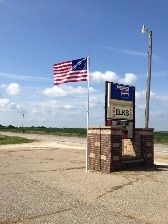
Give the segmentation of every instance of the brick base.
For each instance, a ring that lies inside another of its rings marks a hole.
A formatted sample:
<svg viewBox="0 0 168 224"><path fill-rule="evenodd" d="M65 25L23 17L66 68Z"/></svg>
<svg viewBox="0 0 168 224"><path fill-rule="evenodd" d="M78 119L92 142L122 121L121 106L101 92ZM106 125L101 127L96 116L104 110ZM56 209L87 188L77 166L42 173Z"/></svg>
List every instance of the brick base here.
<svg viewBox="0 0 168 224"><path fill-rule="evenodd" d="M154 158L153 129L135 129L134 136L133 140L129 139L126 140L122 139L122 131L121 127L107 127L94 128L89 128L88 135L88 169L93 170L101 171L107 173L117 170L121 170L124 164L132 164L133 166L139 163L144 166L153 166ZM124 150L129 152L130 156L123 156Z"/></svg>

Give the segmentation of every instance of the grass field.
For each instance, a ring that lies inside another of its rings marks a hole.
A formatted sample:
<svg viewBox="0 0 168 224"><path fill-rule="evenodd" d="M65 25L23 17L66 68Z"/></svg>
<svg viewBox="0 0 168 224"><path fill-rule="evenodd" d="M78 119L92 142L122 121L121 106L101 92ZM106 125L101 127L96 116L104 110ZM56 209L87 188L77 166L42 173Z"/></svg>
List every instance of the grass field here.
<svg viewBox="0 0 168 224"><path fill-rule="evenodd" d="M154 132L154 139L155 143L166 144L168 144L168 132Z"/></svg>
<svg viewBox="0 0 168 224"><path fill-rule="evenodd" d="M19 132L31 133L48 134L62 136L71 136L86 137L86 134L87 132L85 128L48 128L41 126L43 127L15 127L10 125L7 127L1 127L0 130L2 131ZM168 130L167 132L163 132L161 131L159 132L154 132L154 141L155 143L164 144L168 144Z"/></svg>
<svg viewBox="0 0 168 224"><path fill-rule="evenodd" d="M13 144L17 144L26 143L33 142L33 141L32 139L28 139L16 136L8 136L0 135L0 145Z"/></svg>
<svg viewBox="0 0 168 224"><path fill-rule="evenodd" d="M86 137L86 133L87 133L85 128L54 128L36 127L15 127L11 126L13 127L6 127L0 128L0 131L19 132L31 133L48 134L62 136L71 136Z"/></svg>

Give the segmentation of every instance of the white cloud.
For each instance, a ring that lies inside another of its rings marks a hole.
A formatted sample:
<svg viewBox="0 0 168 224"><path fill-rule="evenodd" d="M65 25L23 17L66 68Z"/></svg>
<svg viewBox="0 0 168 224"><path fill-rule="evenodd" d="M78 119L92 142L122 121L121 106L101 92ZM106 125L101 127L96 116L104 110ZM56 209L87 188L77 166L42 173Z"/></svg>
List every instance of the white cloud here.
<svg viewBox="0 0 168 224"><path fill-rule="evenodd" d="M95 81L99 82L102 81L108 81L117 82L119 78L117 74L116 73L111 71L107 71L103 73L99 71L94 71L96 72L91 73L91 76L94 82Z"/></svg>
<svg viewBox="0 0 168 224"><path fill-rule="evenodd" d="M46 100L48 101L41 102L35 103L37 104L30 103L30 107L28 109L29 111L31 107L31 112L35 114L41 113L45 114L49 112L51 116L51 113L56 114L54 113L58 113L58 111L63 110L72 110L76 108L72 105L60 100L61 101L57 100Z"/></svg>
<svg viewBox="0 0 168 224"><path fill-rule="evenodd" d="M137 76L135 74L131 73L127 73L123 76L125 77L121 79L118 81L124 84L130 85L134 84L137 80Z"/></svg>
<svg viewBox="0 0 168 224"><path fill-rule="evenodd" d="M49 76L47 75L43 76L35 75L31 75L19 74L15 74L0 72L0 76L5 78L9 78L11 81L11 79L16 80L32 81L33 80L34 82L49 81L52 79L47 77Z"/></svg>
<svg viewBox="0 0 168 224"><path fill-rule="evenodd" d="M9 99L5 98L0 98L0 111L4 111L7 112L11 111L15 112L13 111L17 112L21 112L23 111L23 107L20 105L14 102L11 102Z"/></svg>
<svg viewBox="0 0 168 224"><path fill-rule="evenodd" d="M8 108L9 103L9 99L3 98L1 98L0 101L0 110L4 110L2 111L6 110L7 106Z"/></svg>
<svg viewBox="0 0 168 224"><path fill-rule="evenodd" d="M85 45L87 46L97 48L111 51L115 51L117 53L124 54L132 56L134 56L147 57L147 53L136 50L125 49L112 47L110 46L94 45ZM156 60L160 58L158 55L153 54L152 56L154 60L155 59Z"/></svg>
<svg viewBox="0 0 168 224"><path fill-rule="evenodd" d="M144 111L145 107L145 104L141 104L140 103L136 104L136 110L139 111Z"/></svg>
<svg viewBox="0 0 168 224"><path fill-rule="evenodd" d="M11 95L18 95L20 92L20 87L18 83L12 83L10 84L6 87L6 89L8 94Z"/></svg>
<svg viewBox="0 0 168 224"><path fill-rule="evenodd" d="M168 96L164 95L164 96L157 94L156 92L150 91L150 98L156 100L166 99L166 96L168 100ZM135 96L136 96L136 100L145 100L146 95L146 91L144 90L140 91L136 91Z"/></svg>
<svg viewBox="0 0 168 224"><path fill-rule="evenodd" d="M45 89L43 92L44 95L52 97L70 96L76 94L83 95L81 94L86 94L87 92L87 88L84 88L80 86L76 87L77 88L67 85L63 85L65 86L53 86L55 87ZM94 91L93 87L90 87L90 92L93 92Z"/></svg>
<svg viewBox="0 0 168 224"><path fill-rule="evenodd" d="M103 72L105 73L98 71L94 71L96 72L91 73L92 80L97 82L104 81L118 82L129 85L135 84L135 83L137 80L137 76L135 74L131 73L126 73L123 78L119 76L114 72L113 71L109 71Z"/></svg>
<svg viewBox="0 0 168 224"><path fill-rule="evenodd" d="M54 87L45 89L43 92L43 94L51 97L52 96L66 96L67 95L66 91L59 87L55 86Z"/></svg>
<svg viewBox="0 0 168 224"><path fill-rule="evenodd" d="M137 91L135 92L135 96L136 100L144 99L145 98L145 94L146 94L145 90L141 90L143 91Z"/></svg>
<svg viewBox="0 0 168 224"><path fill-rule="evenodd" d="M104 106L104 101L105 99L104 92L100 91L99 93L94 94L90 94L90 108L94 108L96 110L101 107L103 108Z"/></svg>
<svg viewBox="0 0 168 224"><path fill-rule="evenodd" d="M156 92L150 91L150 95L151 99L159 99L160 97Z"/></svg>
<svg viewBox="0 0 168 224"><path fill-rule="evenodd" d="M21 105L17 104L13 102L11 102L9 106L9 109L13 111L14 111L14 110L19 112L23 112L24 110Z"/></svg>
<svg viewBox="0 0 168 224"><path fill-rule="evenodd" d="M138 51L125 49L121 49L120 52L126 54L130 55L137 56L147 57L147 53L142 52Z"/></svg>
<svg viewBox="0 0 168 224"><path fill-rule="evenodd" d="M159 98L165 103L168 103L168 95L164 95Z"/></svg>
<svg viewBox="0 0 168 224"><path fill-rule="evenodd" d="M6 84L2 84L1 83L0 88L4 89L8 86Z"/></svg>
<svg viewBox="0 0 168 224"><path fill-rule="evenodd" d="M90 99L90 107L95 107L97 105L98 101L98 97L94 96L91 96Z"/></svg>
<svg viewBox="0 0 168 224"><path fill-rule="evenodd" d="M147 53L142 52L133 50L123 49L119 49L120 52L124 54L135 56L138 56L147 57ZM152 57L153 55L153 59L157 59L161 58L157 55L153 54Z"/></svg>
<svg viewBox="0 0 168 224"><path fill-rule="evenodd" d="M163 119L167 118L168 114L168 111L155 111L157 112L152 112L151 115L153 117L157 117L161 119Z"/></svg>
<svg viewBox="0 0 168 224"><path fill-rule="evenodd" d="M71 105L64 105L64 109L67 110L73 109L75 108Z"/></svg>

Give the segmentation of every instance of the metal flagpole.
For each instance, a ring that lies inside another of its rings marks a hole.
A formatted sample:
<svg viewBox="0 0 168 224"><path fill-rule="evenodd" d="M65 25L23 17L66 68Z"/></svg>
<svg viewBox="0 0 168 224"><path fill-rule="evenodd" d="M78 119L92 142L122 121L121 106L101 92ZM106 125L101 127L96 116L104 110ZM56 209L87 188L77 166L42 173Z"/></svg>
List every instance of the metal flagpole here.
<svg viewBox="0 0 168 224"><path fill-rule="evenodd" d="M87 77L88 91L87 106L87 139L86 154L86 173L88 170L88 136L89 122L89 83L90 85L89 78L90 78L89 71L89 62L90 58L91 57L87 56L87 75L88 79Z"/></svg>
<svg viewBox="0 0 168 224"><path fill-rule="evenodd" d="M149 108L150 92L151 77L151 73L152 57L152 31L149 31L144 24L141 31L143 35L143 33L148 33L148 43L149 41L148 46L148 65L147 82L146 99L145 117L145 128L148 128L149 124Z"/></svg>
<svg viewBox="0 0 168 224"><path fill-rule="evenodd" d="M149 40L148 53L148 67L147 80L147 84L146 99L146 103L145 118L145 128L148 128L149 126L149 108L150 92L151 76L151 72L152 56L152 31L149 32L149 38L148 36Z"/></svg>

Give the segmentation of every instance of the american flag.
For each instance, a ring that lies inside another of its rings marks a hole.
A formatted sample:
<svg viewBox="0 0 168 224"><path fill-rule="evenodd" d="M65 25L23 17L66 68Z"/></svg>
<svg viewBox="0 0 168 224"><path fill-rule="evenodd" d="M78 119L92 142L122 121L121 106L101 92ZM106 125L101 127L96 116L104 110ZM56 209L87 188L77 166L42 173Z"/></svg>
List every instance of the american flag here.
<svg viewBox="0 0 168 224"><path fill-rule="evenodd" d="M82 58L80 59L69 61L58 63L53 65L54 77L54 85L70 82L87 81L87 58Z"/></svg>

